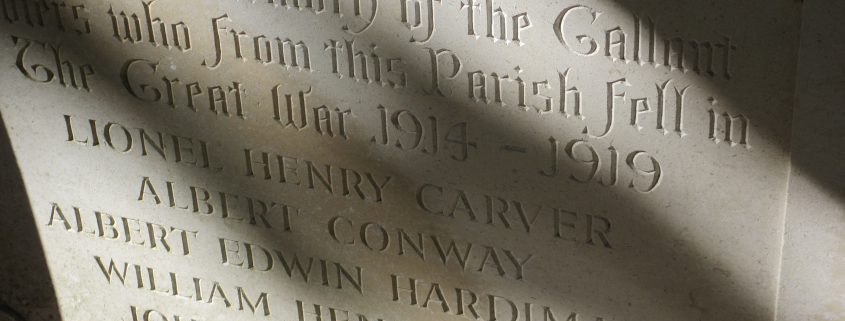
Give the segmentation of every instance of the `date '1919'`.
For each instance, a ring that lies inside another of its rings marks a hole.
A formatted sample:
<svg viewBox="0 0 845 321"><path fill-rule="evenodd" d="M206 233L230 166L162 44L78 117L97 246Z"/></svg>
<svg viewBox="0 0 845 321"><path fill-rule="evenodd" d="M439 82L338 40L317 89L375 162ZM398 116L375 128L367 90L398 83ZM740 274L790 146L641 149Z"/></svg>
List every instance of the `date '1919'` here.
<svg viewBox="0 0 845 321"><path fill-rule="evenodd" d="M620 175L619 162L619 151L611 145L608 149L607 156L600 152L587 141L580 139L575 139L568 142L564 148L564 152L570 161L575 163L569 178L577 182L586 183L596 180L603 186L614 186L618 184ZM625 161L631 174L628 187L640 193L649 193L658 187L663 175L662 169L658 160L645 151L636 150L628 153ZM560 169L559 165L564 161L559 158L559 142L553 137L549 137L550 153L550 165L547 169L539 171L540 175L547 177L555 177L559 175ZM608 168L606 178L601 176L603 158L609 159L610 164ZM586 170L580 169L581 166L587 166Z"/></svg>

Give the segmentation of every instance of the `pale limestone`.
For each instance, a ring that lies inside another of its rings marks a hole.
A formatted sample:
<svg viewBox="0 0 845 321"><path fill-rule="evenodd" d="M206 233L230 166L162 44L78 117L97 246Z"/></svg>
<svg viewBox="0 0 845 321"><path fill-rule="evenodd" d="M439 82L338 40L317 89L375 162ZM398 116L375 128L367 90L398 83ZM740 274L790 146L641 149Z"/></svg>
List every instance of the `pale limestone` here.
<svg viewBox="0 0 845 321"><path fill-rule="evenodd" d="M428 41L425 16L416 30L401 21L401 1L379 1L373 19L369 1L362 1L360 16L344 1L343 16L274 6L263 1L155 1L150 12L165 23L171 49L145 35L138 44L116 40L109 11L123 29L120 11L145 17L141 1L87 2L79 17L89 17L90 35L83 22L69 23L65 30L30 28L25 21L3 24L0 64L7 70L0 78L4 100L0 106L27 192L64 320L132 320L133 310L143 319L252 320L299 320L299 300L309 309L320 303L324 320L332 320L330 307L373 320L457 320L474 318L495 320L545 320L650 320L772 320L775 316L784 222L800 4L789 1L682 3L675 1L495 1L507 15L506 42L487 38L485 3L479 3L474 37L468 34L467 12L457 0L434 1L436 27ZM35 62L54 69L35 47L23 59L24 70L39 72L28 79L15 64L28 40L49 41L77 66L78 90L47 79ZM382 64L365 78L351 76L344 51L339 49L337 73L333 73L332 48L351 40L372 65L372 42ZM288 50L285 64L256 62L255 50L277 37L282 45L307 44L311 60L293 62ZM274 101L282 108L279 117L285 120L285 101L298 102L300 91L309 101L303 129L286 128L273 118ZM666 67L664 40L682 39L686 71ZM314 258L310 281L288 275L276 249L288 260ZM208 104L209 85L226 90L229 116L213 113ZM166 161L149 145L144 156L139 128L167 140ZM126 282L104 276L110 262L138 264L143 286L130 264ZM464 268L455 256L441 263L449 241L472 245ZM625 60L603 38L618 25L626 32ZM173 297L168 272L174 272L183 296L199 282L204 300ZM208 216L194 212L208 209L201 201L192 205L190 185L204 188L216 211ZM191 49L183 52L173 42L178 21L189 26ZM402 288L417 278L418 302L412 302L405 290L394 300L393 275ZM487 101L469 84L476 70L486 76ZM261 160L267 151L271 180L265 180L261 165L245 166L245 157ZM194 145L196 161L186 154L177 162L173 145ZM655 21L655 62L650 61L649 16ZM330 165L331 190L308 171L323 171ZM97 212L120 229L96 231ZM96 147L87 127L92 118L100 131ZM200 93L189 109L183 86ZM151 289L146 268L156 272L159 293ZM74 208L78 207L86 228L78 234ZM591 176L591 145L601 163ZM424 260L408 244L423 241ZM215 30L219 36L223 59L215 57ZM261 204L277 203L263 221ZM123 127L134 144L124 153ZM126 224L130 232L130 244L120 241ZM664 107L663 130L658 130L659 107ZM175 208L169 207L169 188L175 190ZM552 145L561 161L550 166ZM417 144L413 114L423 134ZM245 113L242 119L233 106L239 99ZM519 92L523 81L526 103L521 109ZM632 107L651 110L632 118ZM111 140L101 132L110 121L112 132ZM683 117L678 121L678 96L683 102ZM595 49L580 34L596 37ZM168 103L168 84L178 98ZM576 95L583 102L580 116L575 107ZM606 128L609 107L615 123ZM160 225L169 230L163 246ZM356 285L357 267L361 268L361 288ZM222 213L221 198L233 207ZM280 183L279 160L287 176ZM546 114L545 97L555 100ZM507 206L505 221L495 213ZM241 39L239 59L233 39ZM693 66L695 48L701 65ZM264 251L274 257L271 269ZM561 108L561 90L568 102Z"/></svg>

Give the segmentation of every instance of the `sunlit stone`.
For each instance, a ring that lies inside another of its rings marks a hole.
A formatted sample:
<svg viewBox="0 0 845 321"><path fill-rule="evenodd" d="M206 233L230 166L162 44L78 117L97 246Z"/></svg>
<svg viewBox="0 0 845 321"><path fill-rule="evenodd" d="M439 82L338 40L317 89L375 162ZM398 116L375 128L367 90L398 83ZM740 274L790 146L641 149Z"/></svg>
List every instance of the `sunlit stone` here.
<svg viewBox="0 0 845 321"><path fill-rule="evenodd" d="M790 1L694 1L336 0L184 1L167 0L0 0L0 109L19 170L28 201L10 225L29 229L8 232L11 274L48 270L34 286L53 286L62 319L147 321L230 320L362 321L373 320L594 321L627 320L773 320L777 307L790 173L807 168L790 161L801 3ZM16 286L0 290L0 304L27 315L27 320L48 320L49 296L11 298ZM44 254L18 248L29 243Z"/></svg>

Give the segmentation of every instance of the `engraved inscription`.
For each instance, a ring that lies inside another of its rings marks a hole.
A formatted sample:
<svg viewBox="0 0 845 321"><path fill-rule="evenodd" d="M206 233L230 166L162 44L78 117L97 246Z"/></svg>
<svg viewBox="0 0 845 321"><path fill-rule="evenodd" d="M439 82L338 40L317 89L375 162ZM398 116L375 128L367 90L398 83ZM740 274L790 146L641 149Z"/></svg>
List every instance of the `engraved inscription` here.
<svg viewBox="0 0 845 321"><path fill-rule="evenodd" d="M44 247L63 318L138 321L269 320L338 321L460 319L487 321L732 320L768 315L778 269L769 266L776 254L778 224L769 214L779 212L783 199L771 191L787 178L770 170L785 165L789 118L790 82L779 67L791 65L790 47L773 55L769 41L795 42L786 28L795 24L782 13L789 5L762 6L760 0L737 6L686 4L572 1L463 0L244 0L210 1L146 0L0 0L1 56L8 73L1 76L8 98L0 107ZM740 255L722 256L726 239ZM707 190L715 181L729 188Z"/></svg>
<svg viewBox="0 0 845 321"><path fill-rule="evenodd" d="M16 36L11 36L13 43L20 48L17 55L16 62L16 67L24 76L33 81L41 83L51 83L55 81L59 84L65 87L90 91L89 77L94 76L95 72L93 65L74 62L67 58L60 45L32 40Z"/></svg>

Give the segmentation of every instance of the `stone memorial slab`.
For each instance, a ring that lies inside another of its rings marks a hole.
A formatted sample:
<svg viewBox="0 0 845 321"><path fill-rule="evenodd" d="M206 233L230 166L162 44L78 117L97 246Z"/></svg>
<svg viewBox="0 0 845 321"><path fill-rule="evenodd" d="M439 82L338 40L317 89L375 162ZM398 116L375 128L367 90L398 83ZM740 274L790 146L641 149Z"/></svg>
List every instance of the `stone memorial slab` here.
<svg viewBox="0 0 845 321"><path fill-rule="evenodd" d="M775 319L790 167L789 148L800 25L800 3L792 1L693 1L313 0L176 1L172 0L0 0L0 108L35 225L26 234L40 244L62 320L292 320L307 321L386 320L583 321L637 320L771 320ZM25 312L27 320L48 319L44 315Z"/></svg>

